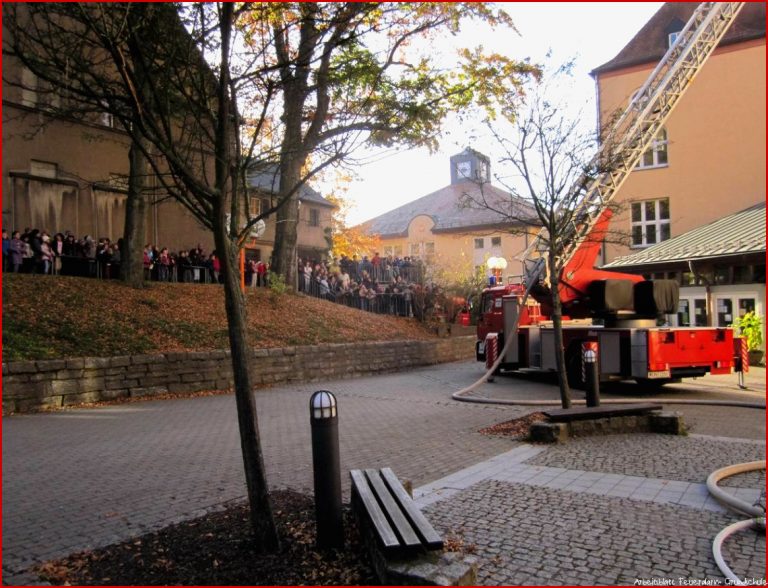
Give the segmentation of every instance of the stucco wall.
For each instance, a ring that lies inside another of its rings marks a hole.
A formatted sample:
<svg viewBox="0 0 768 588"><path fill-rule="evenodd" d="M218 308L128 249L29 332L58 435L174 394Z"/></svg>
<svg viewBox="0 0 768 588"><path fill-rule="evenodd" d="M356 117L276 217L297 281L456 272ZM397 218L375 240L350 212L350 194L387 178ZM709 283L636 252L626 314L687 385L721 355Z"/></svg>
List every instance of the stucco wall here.
<svg viewBox="0 0 768 588"><path fill-rule="evenodd" d="M232 388L232 372L229 351L213 351L127 356L104 358L84 358L3 363L3 413L19 412L121 398L212 390L224 390ZM474 356L474 335L423 341L409 341L339 344L252 350L252 374L255 385L260 386L289 382L315 381L396 371L418 366L468 359Z"/></svg>
<svg viewBox="0 0 768 588"><path fill-rule="evenodd" d="M766 120L765 43L764 39L729 46L717 50L703 67L665 125L668 133L668 166L635 170L626 181L615 199L617 203L665 198L670 199L671 237L675 236L765 200ZM599 75L598 82L601 117L604 125L616 110L625 108L630 96L641 86L655 65L651 64ZM630 229L629 211L625 210L614 218L612 229L628 233ZM606 263L631 252L627 247L608 245Z"/></svg>

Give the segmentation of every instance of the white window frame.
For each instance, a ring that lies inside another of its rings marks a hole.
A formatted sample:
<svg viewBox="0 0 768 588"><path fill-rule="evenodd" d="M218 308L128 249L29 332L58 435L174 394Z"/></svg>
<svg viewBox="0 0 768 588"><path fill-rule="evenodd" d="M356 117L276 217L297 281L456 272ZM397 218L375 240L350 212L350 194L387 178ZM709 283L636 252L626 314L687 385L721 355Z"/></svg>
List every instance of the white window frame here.
<svg viewBox="0 0 768 588"><path fill-rule="evenodd" d="M671 238L671 221L669 213L667 218L661 219L661 202L667 200L667 211L669 212L669 198L660 198L658 199L635 201L630 204L630 232L631 246L633 249L649 247L650 246ZM650 220L646 218L646 205L650 202L654 202L654 219ZM656 240L652 242L648 242L647 229L650 226L655 226ZM635 205L640 205L640 220L634 220L633 215L633 209ZM635 243L635 227L641 227L641 243ZM662 226L666 226L670 228L668 239L661 239L662 231Z"/></svg>
<svg viewBox="0 0 768 588"><path fill-rule="evenodd" d="M680 35L681 31L675 31L668 34L668 48L672 46Z"/></svg>
<svg viewBox="0 0 768 588"><path fill-rule="evenodd" d="M655 168L668 167L669 163L668 142L668 136L666 128L661 128L652 142L649 148L644 152L635 169L651 169ZM652 161L646 164L646 155L650 153L652 156ZM664 161L662 161L660 153L664 153Z"/></svg>

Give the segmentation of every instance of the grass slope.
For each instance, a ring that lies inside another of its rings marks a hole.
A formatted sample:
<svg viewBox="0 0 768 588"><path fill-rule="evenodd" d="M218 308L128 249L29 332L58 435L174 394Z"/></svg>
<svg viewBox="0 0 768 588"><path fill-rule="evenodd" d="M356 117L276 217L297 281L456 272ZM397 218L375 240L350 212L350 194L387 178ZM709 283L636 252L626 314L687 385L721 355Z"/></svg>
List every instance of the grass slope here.
<svg viewBox="0 0 768 588"><path fill-rule="evenodd" d="M3 308L2 325L3 361L91 356L100 357L141 353L221 349L229 347L222 286L212 285L150 283L144 290L129 289L118 282L68 277L5 274L2 286ZM286 295L275 298L268 289L248 289L246 294L248 313L248 332L251 345L258 348L364 341L427 339L433 337L415 320L375 315L306 296Z"/></svg>

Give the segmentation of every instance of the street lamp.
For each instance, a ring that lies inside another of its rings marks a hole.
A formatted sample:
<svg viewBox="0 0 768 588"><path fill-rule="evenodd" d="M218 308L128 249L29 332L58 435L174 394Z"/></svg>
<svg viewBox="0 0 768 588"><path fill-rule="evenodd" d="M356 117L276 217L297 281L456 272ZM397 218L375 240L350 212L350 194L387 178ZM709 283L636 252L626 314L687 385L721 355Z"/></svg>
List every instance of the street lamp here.
<svg viewBox="0 0 768 588"><path fill-rule="evenodd" d="M312 439L313 468L315 492L315 505L317 529L317 544L320 549L340 548L344 545L338 427L337 400L331 392L321 389L312 395L309 404Z"/></svg>
<svg viewBox="0 0 768 588"><path fill-rule="evenodd" d="M502 282L502 271L506 268L508 264L506 259L502 257L491 257L487 260L486 265L491 271L493 275L494 279L493 281L498 284Z"/></svg>

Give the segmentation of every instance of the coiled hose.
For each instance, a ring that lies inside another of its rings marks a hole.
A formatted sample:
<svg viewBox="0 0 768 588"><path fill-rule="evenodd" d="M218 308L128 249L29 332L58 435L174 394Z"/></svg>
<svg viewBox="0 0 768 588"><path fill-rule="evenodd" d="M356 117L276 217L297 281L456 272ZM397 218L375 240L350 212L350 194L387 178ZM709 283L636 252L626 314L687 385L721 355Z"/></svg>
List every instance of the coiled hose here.
<svg viewBox="0 0 768 588"><path fill-rule="evenodd" d="M766 525L765 507L756 504L752 505L726 492L717 485L720 480L740 473L762 470L766 470L766 460L730 465L709 474L706 484L711 495L729 508L752 517L732 524L721 530L714 539L712 549L715 560L719 568L726 578L734 585L747 585L739 577L735 575L725 561L722 554L722 546L726 538L735 533L745 529L756 528L765 531Z"/></svg>

